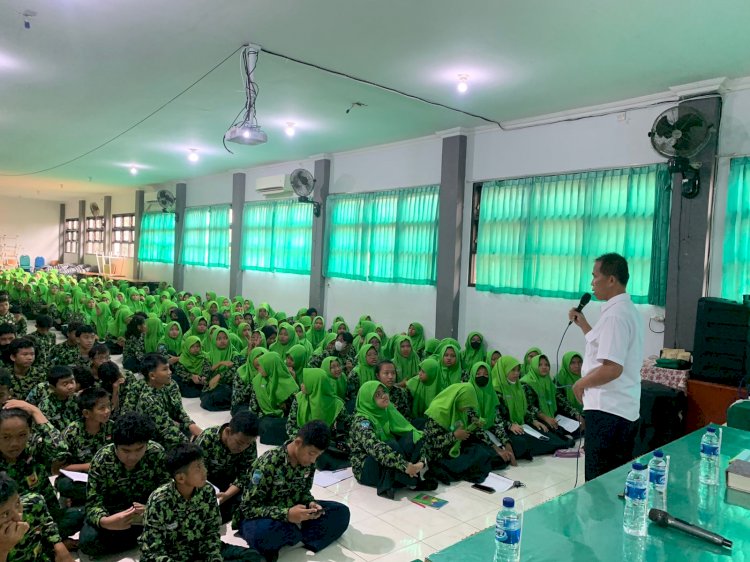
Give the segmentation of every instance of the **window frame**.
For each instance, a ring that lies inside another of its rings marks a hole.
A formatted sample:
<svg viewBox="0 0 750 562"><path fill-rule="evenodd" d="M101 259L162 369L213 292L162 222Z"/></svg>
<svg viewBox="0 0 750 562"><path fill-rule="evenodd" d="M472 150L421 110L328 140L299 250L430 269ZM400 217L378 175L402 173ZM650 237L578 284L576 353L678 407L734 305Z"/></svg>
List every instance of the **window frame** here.
<svg viewBox="0 0 750 562"><path fill-rule="evenodd" d="M110 243L110 254L113 256L127 258L134 258L135 239L135 213L119 213L112 215L112 224L111 233L112 237ZM129 231L131 240L117 239L124 238ZM115 251L115 244L121 245L119 251ZM130 225L125 227L125 221L130 218ZM122 247L128 248L125 254L122 253ZM118 219L122 219L122 224L118 227Z"/></svg>
<svg viewBox="0 0 750 562"><path fill-rule="evenodd" d="M74 254L78 254L80 246L80 218L72 218L70 219L65 219L64 224L64 253Z"/></svg>

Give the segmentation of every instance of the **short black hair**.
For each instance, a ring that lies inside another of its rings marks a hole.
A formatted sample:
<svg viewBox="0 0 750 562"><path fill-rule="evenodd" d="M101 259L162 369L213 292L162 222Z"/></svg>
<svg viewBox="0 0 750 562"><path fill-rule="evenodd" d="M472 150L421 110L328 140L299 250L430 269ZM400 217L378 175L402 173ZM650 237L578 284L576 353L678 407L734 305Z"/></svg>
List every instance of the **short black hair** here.
<svg viewBox="0 0 750 562"><path fill-rule="evenodd" d="M624 257L616 253L607 253L597 258L595 261L599 263L601 273L606 276L614 276L623 286L627 286L629 279L629 273L627 261Z"/></svg>
<svg viewBox="0 0 750 562"><path fill-rule="evenodd" d="M255 413L249 410L241 410L236 413L232 417L229 423L229 427L232 433L241 433L249 437L254 437L259 435L259 418Z"/></svg>
<svg viewBox="0 0 750 562"><path fill-rule="evenodd" d="M4 368L0 368L0 386L5 386L9 388L12 386L12 380L10 372Z"/></svg>
<svg viewBox="0 0 750 562"><path fill-rule="evenodd" d="M134 337L139 337L141 334L140 327L144 325L146 321L144 317L140 316L133 315L130 321L127 325L125 333L125 338Z"/></svg>
<svg viewBox="0 0 750 562"><path fill-rule="evenodd" d="M393 365L395 368L395 363L391 360L386 359L384 360L378 361L378 362L375 367L375 371L376 375L379 375L381 370L384 365Z"/></svg>
<svg viewBox="0 0 750 562"><path fill-rule="evenodd" d="M340 334L345 342L348 344L352 344L354 340L354 339L353 335L349 332L348 331L341 334Z"/></svg>
<svg viewBox="0 0 750 562"><path fill-rule="evenodd" d="M116 446L126 446L141 443L146 443L152 439L156 432L156 428L152 419L137 412L131 411L121 415L115 420L112 437L113 442Z"/></svg>
<svg viewBox="0 0 750 562"><path fill-rule="evenodd" d="M267 338L268 338L277 334L277 329L273 326L267 325L260 329L261 330L265 336Z"/></svg>
<svg viewBox="0 0 750 562"><path fill-rule="evenodd" d="M89 358L93 360L96 355L103 354L110 354L110 350L105 344L99 343L95 343L90 350L88 354Z"/></svg>
<svg viewBox="0 0 750 562"><path fill-rule="evenodd" d="M167 364L167 360L159 353L147 353L144 357L141 363L141 373L145 378L147 383L149 379L149 374L156 370L161 365Z"/></svg>
<svg viewBox="0 0 750 562"><path fill-rule="evenodd" d="M323 420L312 420L301 427L297 433L297 437L301 437L303 446L312 446L319 450L324 451L329 447L331 434L328 426Z"/></svg>
<svg viewBox="0 0 750 562"><path fill-rule="evenodd" d="M73 375L79 388L79 390L83 390L92 387L96 385L96 380L92 373L90 369L80 365L76 365L72 367Z"/></svg>
<svg viewBox="0 0 750 562"><path fill-rule="evenodd" d="M73 370L68 366L61 365L57 365L52 367L49 371L47 375L47 381L51 386L55 386L61 380L74 377Z"/></svg>
<svg viewBox="0 0 750 562"><path fill-rule="evenodd" d="M86 410L92 411L97 402L102 399L109 398L110 394L102 388L96 387L90 387L82 391L77 398L77 404L82 415L85 409Z"/></svg>
<svg viewBox="0 0 750 562"><path fill-rule="evenodd" d="M108 361L99 366L97 372L101 386L106 390L111 393L113 392L113 386L121 377L121 373L117 364L111 361Z"/></svg>
<svg viewBox="0 0 750 562"><path fill-rule="evenodd" d="M305 314L305 315L310 316L314 313L315 314L317 315L318 314L318 310L314 307L309 307L311 308L308 308Z"/></svg>
<svg viewBox="0 0 750 562"><path fill-rule="evenodd" d="M8 294L0 294L0 303L5 302L9 302L9 299Z"/></svg>
<svg viewBox="0 0 750 562"><path fill-rule="evenodd" d="M18 338L12 341L9 345L9 355L15 355L20 349L34 348L34 344L32 340L28 338L22 337L24 338Z"/></svg>
<svg viewBox="0 0 750 562"><path fill-rule="evenodd" d="M0 504L4 504L6 502L19 491L18 484L4 471L0 473Z"/></svg>
<svg viewBox="0 0 750 562"><path fill-rule="evenodd" d="M0 336L10 334L14 334L15 336L17 330L15 324L7 323L3 323L1 324L0 325Z"/></svg>
<svg viewBox="0 0 750 562"><path fill-rule="evenodd" d="M24 410L17 408L4 408L0 410L0 427L3 421L8 419L15 418L20 418L26 421L27 424L30 428L32 424L32 418L30 414Z"/></svg>
<svg viewBox="0 0 750 562"><path fill-rule="evenodd" d="M69 322L67 325L67 334L68 336L72 333L74 336L79 326L81 325L80 322Z"/></svg>
<svg viewBox="0 0 750 562"><path fill-rule="evenodd" d="M202 449L197 445L193 443L182 443L177 445L166 453L165 466L169 474L174 478L179 472L184 472L191 463L203 459L204 455Z"/></svg>
<svg viewBox="0 0 750 562"><path fill-rule="evenodd" d="M22 310L20 306L18 305L13 305L9 307L9 312L14 314L18 314L22 313Z"/></svg>
<svg viewBox="0 0 750 562"><path fill-rule="evenodd" d="M37 329L40 328L52 328L53 324L53 319L48 315L43 314L36 317L36 325Z"/></svg>
<svg viewBox="0 0 750 562"><path fill-rule="evenodd" d="M95 334L96 332L92 326L86 324L82 324L78 326L77 327L75 331L76 335L76 337L80 337L83 333L90 334Z"/></svg>

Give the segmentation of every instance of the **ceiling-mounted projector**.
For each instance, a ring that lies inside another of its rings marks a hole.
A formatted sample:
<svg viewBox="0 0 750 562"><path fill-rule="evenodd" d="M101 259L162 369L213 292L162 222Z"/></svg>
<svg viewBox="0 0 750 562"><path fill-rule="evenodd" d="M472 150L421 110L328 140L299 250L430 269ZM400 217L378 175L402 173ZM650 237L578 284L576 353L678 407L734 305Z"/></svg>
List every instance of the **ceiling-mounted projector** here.
<svg viewBox="0 0 750 562"><path fill-rule="evenodd" d="M248 145L257 145L267 142L267 134L258 125L241 124L230 127L224 136L224 139L229 142Z"/></svg>

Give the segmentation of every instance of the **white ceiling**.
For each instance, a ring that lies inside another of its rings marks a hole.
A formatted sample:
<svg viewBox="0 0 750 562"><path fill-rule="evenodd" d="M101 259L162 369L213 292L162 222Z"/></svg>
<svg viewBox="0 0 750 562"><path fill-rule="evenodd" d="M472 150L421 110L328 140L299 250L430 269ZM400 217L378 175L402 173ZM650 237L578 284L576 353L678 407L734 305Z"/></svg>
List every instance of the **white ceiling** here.
<svg viewBox="0 0 750 562"><path fill-rule="evenodd" d="M244 102L238 53L184 95L119 139L72 163L35 175L9 176L49 168L83 154L133 125L185 88L246 41L289 55L501 121L533 116L661 92L674 85L723 76L733 78L750 74L750 43L747 39L750 5L747 0L648 0L495 0L458 2L445 0L254 0L7 0L0 5L0 175L0 194L57 200L168 181L423 136L453 127L482 125L482 121L261 53L256 73L259 86L258 120L269 136L268 144L256 147L230 145L235 154L227 154L221 144L222 135ZM455 88L458 73L469 74L470 92L459 96ZM291 140L282 133L287 120L298 123L298 134ZM24 29L21 11L37 10L29 31ZM190 147L199 149L201 162L189 165L185 157ZM353 100L369 106L344 113ZM137 177L128 173L130 162L142 167Z"/></svg>

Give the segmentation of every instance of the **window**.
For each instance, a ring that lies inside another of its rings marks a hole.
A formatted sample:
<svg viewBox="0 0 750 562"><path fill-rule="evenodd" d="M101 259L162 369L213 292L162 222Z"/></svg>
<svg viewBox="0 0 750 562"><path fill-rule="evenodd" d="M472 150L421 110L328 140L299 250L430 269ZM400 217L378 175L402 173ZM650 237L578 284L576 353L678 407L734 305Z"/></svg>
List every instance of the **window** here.
<svg viewBox="0 0 750 562"><path fill-rule="evenodd" d="M174 263L175 223L175 213L160 212L158 213L147 213L142 216L138 259L145 262Z"/></svg>
<svg viewBox="0 0 750 562"><path fill-rule="evenodd" d="M102 254L104 251L104 217L86 217L85 238L85 254Z"/></svg>
<svg viewBox="0 0 750 562"><path fill-rule="evenodd" d="M630 273L628 291L636 303L649 303L663 306L666 299L666 282L671 178L664 164L643 167L486 182L481 189L478 230L470 245L476 251L474 273L477 290L573 299L590 289L590 276L594 258L608 252L618 252L628 260Z"/></svg>
<svg viewBox="0 0 750 562"><path fill-rule="evenodd" d="M79 219L65 219L65 226L64 252L67 253L77 254L79 249Z"/></svg>
<svg viewBox="0 0 750 562"><path fill-rule="evenodd" d="M722 271L722 297L742 302L743 295L750 293L750 234L750 158L744 157L731 159L728 186L727 212L725 223Z"/></svg>
<svg viewBox="0 0 750 562"><path fill-rule="evenodd" d="M381 282L434 285L436 281L437 235L439 186L427 186L415 188L349 195L334 195L329 198L328 245L326 268L326 276Z"/></svg>
<svg viewBox="0 0 750 562"><path fill-rule="evenodd" d="M271 271L300 274L309 274L311 266L313 205L299 203L294 200L279 201L247 203L244 208L243 229L243 250L241 268L245 270Z"/></svg>
<svg viewBox="0 0 750 562"><path fill-rule="evenodd" d="M185 265L228 268L230 259L232 206L226 205L218 205L210 207L194 207L186 210L183 234L183 243L180 262Z"/></svg>
<svg viewBox="0 0 750 562"><path fill-rule="evenodd" d="M111 253L114 256L134 258L135 222L135 214L131 213L129 214L116 214L112 216L112 222L113 226L112 230Z"/></svg>

